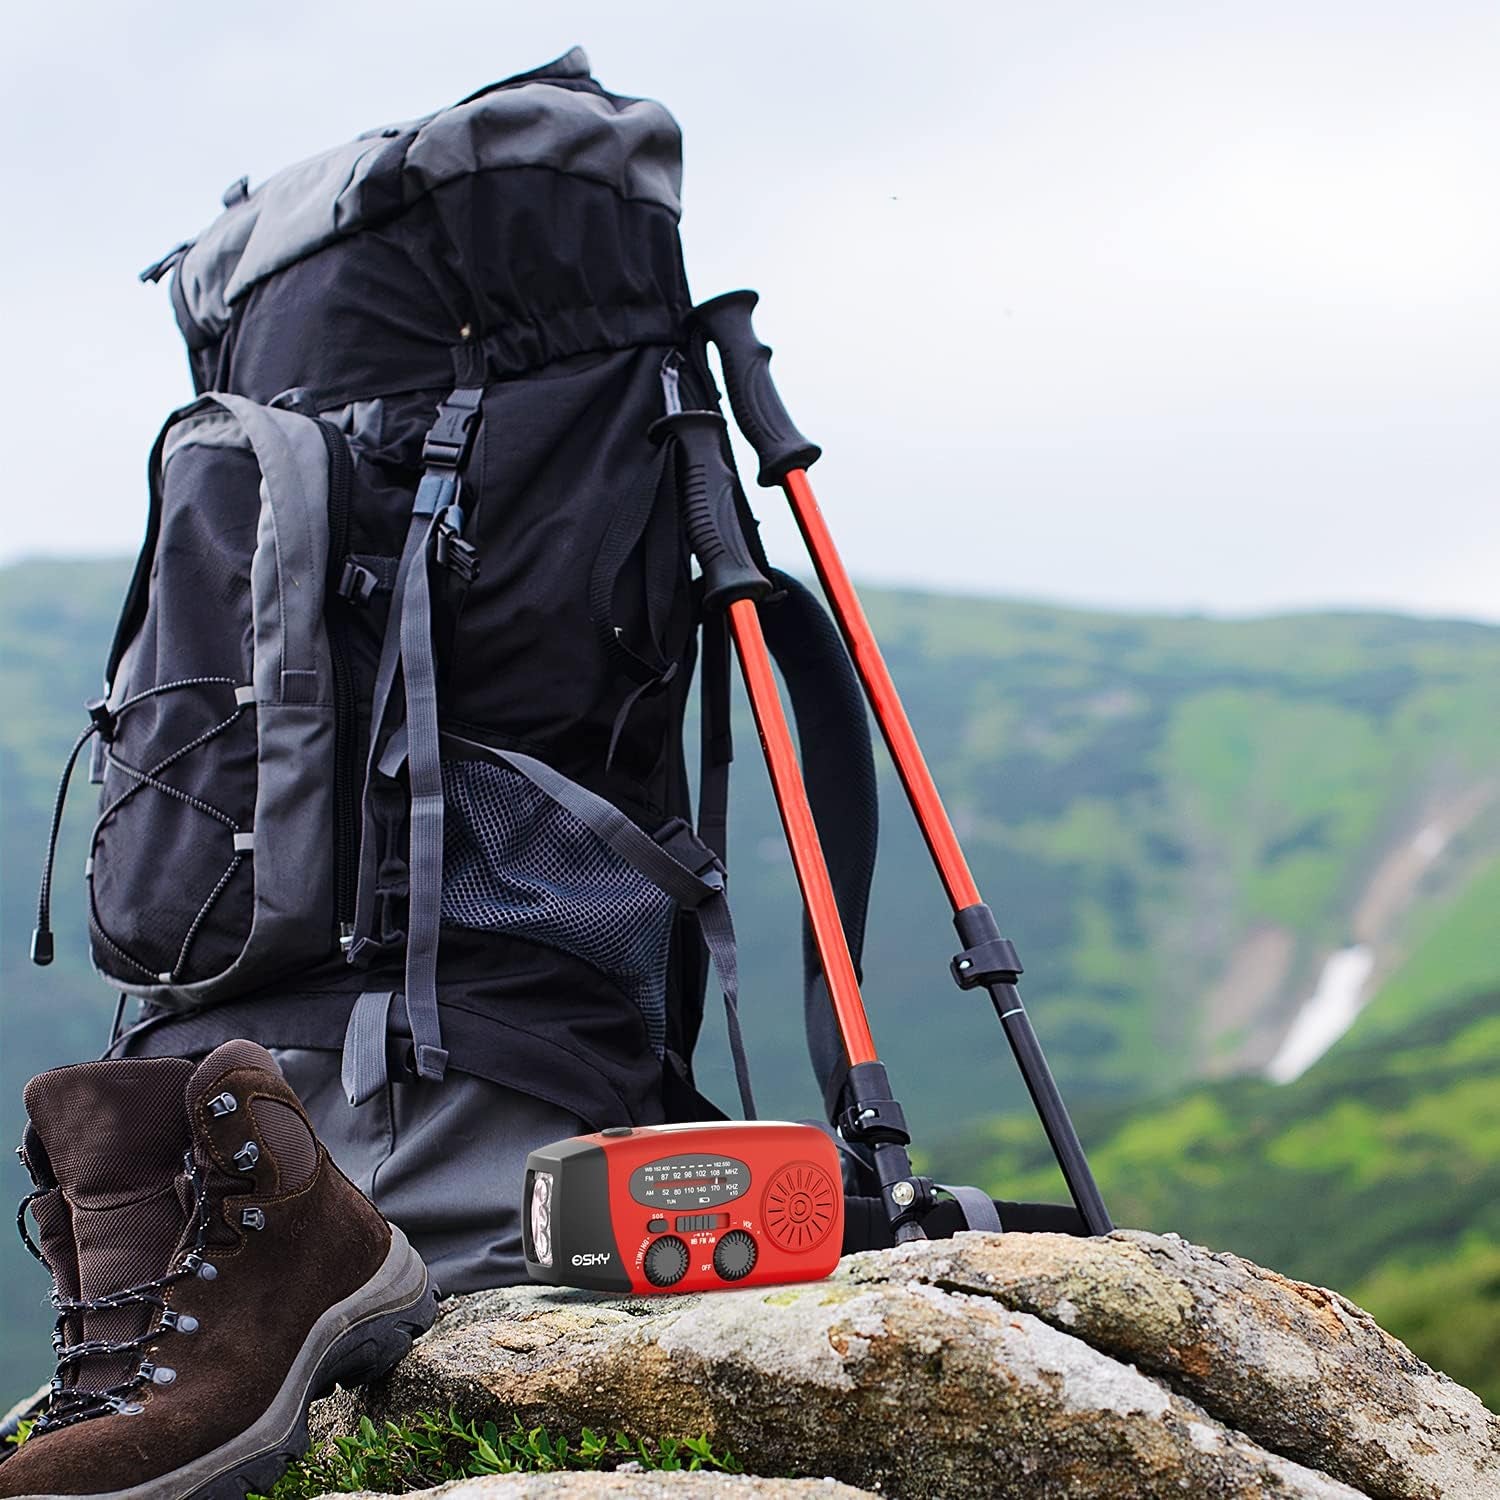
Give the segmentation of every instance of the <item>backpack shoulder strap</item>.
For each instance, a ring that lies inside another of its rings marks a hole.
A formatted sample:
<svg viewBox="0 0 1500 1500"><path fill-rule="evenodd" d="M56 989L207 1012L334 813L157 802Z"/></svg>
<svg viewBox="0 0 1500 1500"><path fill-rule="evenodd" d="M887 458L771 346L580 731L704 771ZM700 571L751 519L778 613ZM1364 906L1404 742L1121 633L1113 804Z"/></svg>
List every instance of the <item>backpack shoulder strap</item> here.
<svg viewBox="0 0 1500 1500"><path fill-rule="evenodd" d="M785 682L797 727L804 777L856 973L860 975L869 895L878 845L878 804L871 732L860 683L836 626L813 592L788 574L771 570L781 596L761 607L762 624L768 645ZM842 1075L845 1059L811 932L804 920L804 1021L813 1071L826 1097Z"/></svg>

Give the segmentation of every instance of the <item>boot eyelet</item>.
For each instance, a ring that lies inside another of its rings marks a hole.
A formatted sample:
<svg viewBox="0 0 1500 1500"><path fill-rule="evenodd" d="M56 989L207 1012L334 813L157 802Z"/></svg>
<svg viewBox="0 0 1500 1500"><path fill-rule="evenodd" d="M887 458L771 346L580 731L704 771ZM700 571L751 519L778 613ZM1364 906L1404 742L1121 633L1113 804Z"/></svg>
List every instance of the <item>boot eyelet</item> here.
<svg viewBox="0 0 1500 1500"><path fill-rule="evenodd" d="M219 1273L216 1267L210 1262L205 1261L197 1268L197 1274L199 1278L207 1281L211 1281L215 1279Z"/></svg>
<svg viewBox="0 0 1500 1500"><path fill-rule="evenodd" d="M199 1320L195 1316L168 1309L162 1313L160 1321L164 1328L171 1329L183 1334L191 1334L197 1331L200 1326Z"/></svg>
<svg viewBox="0 0 1500 1500"><path fill-rule="evenodd" d="M238 1107L238 1101L232 1093L225 1091L211 1099L208 1104L211 1113L215 1116L221 1117L234 1113Z"/></svg>
<svg viewBox="0 0 1500 1500"><path fill-rule="evenodd" d="M260 1157L260 1149L254 1140L248 1140L233 1154L233 1159L241 1172L249 1172L254 1168Z"/></svg>
<svg viewBox="0 0 1500 1500"><path fill-rule="evenodd" d="M169 1385L176 1381L177 1373L174 1368L167 1366L156 1366L150 1376L151 1383L161 1386Z"/></svg>
<svg viewBox="0 0 1500 1500"><path fill-rule="evenodd" d="M242 1210L240 1221L242 1227L258 1231L264 1229L266 1222L266 1218L262 1209L258 1207L252 1207Z"/></svg>

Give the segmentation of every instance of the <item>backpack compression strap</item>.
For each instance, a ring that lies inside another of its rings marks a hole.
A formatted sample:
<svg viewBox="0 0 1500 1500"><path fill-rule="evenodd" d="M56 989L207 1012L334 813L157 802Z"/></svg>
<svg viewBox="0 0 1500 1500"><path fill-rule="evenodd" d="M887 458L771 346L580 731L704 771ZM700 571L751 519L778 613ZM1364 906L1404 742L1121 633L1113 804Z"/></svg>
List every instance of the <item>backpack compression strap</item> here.
<svg viewBox="0 0 1500 1500"><path fill-rule="evenodd" d="M370 742L363 796L363 821L354 935L348 956L352 963L368 958L372 949L377 861L372 792L388 728L401 721L393 699L398 670L404 682L405 755L410 796L405 1001L418 1077L440 1081L446 1073L447 1051L442 1047L436 988L443 840L443 800L439 746L436 667L432 638L431 554L471 579L477 566L472 547L462 541L463 513L459 505L460 478L478 427L483 388L461 386L439 404L437 419L423 443L424 473L415 493L409 527L398 570L372 701ZM370 1016L377 999L362 995L355 1012Z"/></svg>

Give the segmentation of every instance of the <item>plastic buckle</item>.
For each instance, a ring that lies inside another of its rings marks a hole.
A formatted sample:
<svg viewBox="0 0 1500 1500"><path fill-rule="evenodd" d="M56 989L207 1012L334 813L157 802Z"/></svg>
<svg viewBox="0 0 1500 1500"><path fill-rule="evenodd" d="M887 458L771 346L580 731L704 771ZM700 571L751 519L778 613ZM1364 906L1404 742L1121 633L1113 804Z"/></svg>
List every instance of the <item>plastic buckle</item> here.
<svg viewBox="0 0 1500 1500"><path fill-rule="evenodd" d="M349 603L362 607L367 607L380 586L380 579L373 571L358 563L351 557L346 559L336 592Z"/></svg>
<svg viewBox="0 0 1500 1500"><path fill-rule="evenodd" d="M106 698L102 697L88 702L86 707L92 723L101 740L107 743L112 743L118 728L118 718L110 708Z"/></svg>
<svg viewBox="0 0 1500 1500"><path fill-rule="evenodd" d="M706 883L718 886L723 884L724 868L713 851L698 837L690 824L680 817L673 817L654 836L655 842L674 859Z"/></svg>
<svg viewBox="0 0 1500 1500"><path fill-rule="evenodd" d="M957 955L951 962L950 968L955 981L961 989L967 990L992 983L1015 984L1023 972L1017 951L1011 941L1002 937L984 942Z"/></svg>
<svg viewBox="0 0 1500 1500"><path fill-rule="evenodd" d="M895 1143L905 1145L910 1143L911 1137L901 1104L893 1099L864 1099L844 1109L839 1116L836 1127L846 1141L864 1144Z"/></svg>
<svg viewBox="0 0 1500 1500"><path fill-rule="evenodd" d="M476 547L461 536L464 520L462 508L450 504L439 523L436 535L435 559L438 564L450 570L465 583L472 583L479 573L479 554Z"/></svg>
<svg viewBox="0 0 1500 1500"><path fill-rule="evenodd" d="M449 395L437 406L437 419L423 439L422 461L425 467L456 470L462 467L468 456L478 424L482 388L460 388Z"/></svg>

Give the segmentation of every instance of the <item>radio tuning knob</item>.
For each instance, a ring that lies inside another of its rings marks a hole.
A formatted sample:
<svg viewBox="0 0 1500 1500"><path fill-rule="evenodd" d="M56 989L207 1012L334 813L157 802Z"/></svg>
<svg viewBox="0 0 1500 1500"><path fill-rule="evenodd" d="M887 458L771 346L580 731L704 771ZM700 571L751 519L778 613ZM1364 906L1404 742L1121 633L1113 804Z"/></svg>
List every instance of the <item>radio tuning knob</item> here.
<svg viewBox="0 0 1500 1500"><path fill-rule="evenodd" d="M677 1237L668 1235L654 1241L647 1252L644 1261L644 1272L648 1281L654 1286L667 1287L676 1283L686 1274L690 1262L689 1251L684 1241Z"/></svg>
<svg viewBox="0 0 1500 1500"><path fill-rule="evenodd" d="M758 1255L758 1249L754 1238L745 1230L733 1230L720 1239L715 1249L713 1263L717 1273L724 1281L736 1281L745 1277L754 1269Z"/></svg>

